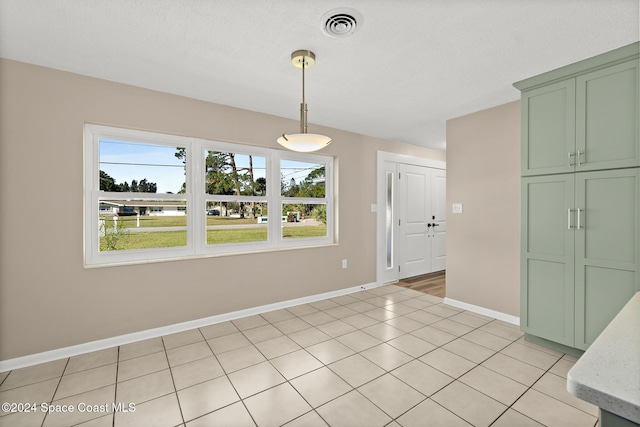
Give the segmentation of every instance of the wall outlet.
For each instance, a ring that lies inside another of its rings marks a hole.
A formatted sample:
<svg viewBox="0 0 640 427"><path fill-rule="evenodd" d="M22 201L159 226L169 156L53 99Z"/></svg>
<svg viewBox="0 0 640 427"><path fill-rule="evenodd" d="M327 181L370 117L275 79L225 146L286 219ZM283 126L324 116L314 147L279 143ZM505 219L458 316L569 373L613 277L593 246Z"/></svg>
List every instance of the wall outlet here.
<svg viewBox="0 0 640 427"><path fill-rule="evenodd" d="M463 204L461 203L453 203L452 206L452 213L457 214L462 214L463 212Z"/></svg>
<svg viewBox="0 0 640 427"><path fill-rule="evenodd" d="M348 262L347 264L347 259L343 259L342 262L342 268L345 269L347 268Z"/></svg>

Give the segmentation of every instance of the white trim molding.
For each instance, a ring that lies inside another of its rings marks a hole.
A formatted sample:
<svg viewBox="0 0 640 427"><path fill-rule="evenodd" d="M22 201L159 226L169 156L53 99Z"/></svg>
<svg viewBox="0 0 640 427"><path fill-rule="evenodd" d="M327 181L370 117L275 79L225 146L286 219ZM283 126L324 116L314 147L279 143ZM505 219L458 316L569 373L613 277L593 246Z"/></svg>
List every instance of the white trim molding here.
<svg viewBox="0 0 640 427"><path fill-rule="evenodd" d="M377 151L377 156L378 164L385 161L423 166L438 169L446 170L446 162L440 161L419 157L412 156L401 154L382 151Z"/></svg>
<svg viewBox="0 0 640 427"><path fill-rule="evenodd" d="M209 317L142 331L48 351L6 360L0 362L0 372L4 372L61 359L106 349L147 339L154 338L214 324L272 311L327 299L375 288L381 286L376 283L362 285L310 296L265 305L222 314Z"/></svg>
<svg viewBox="0 0 640 427"><path fill-rule="evenodd" d="M511 315L497 311L452 299L448 298L444 298L444 303L452 306L456 307L479 314L487 316L509 323L516 325L520 325L520 318L516 316Z"/></svg>

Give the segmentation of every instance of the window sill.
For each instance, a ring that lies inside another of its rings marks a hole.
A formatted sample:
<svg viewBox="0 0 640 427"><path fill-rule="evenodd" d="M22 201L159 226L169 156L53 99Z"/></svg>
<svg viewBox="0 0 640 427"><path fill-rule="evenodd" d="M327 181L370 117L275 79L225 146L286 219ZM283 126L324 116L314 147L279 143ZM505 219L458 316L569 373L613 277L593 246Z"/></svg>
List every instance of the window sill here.
<svg viewBox="0 0 640 427"><path fill-rule="evenodd" d="M259 254L283 252L331 247L335 247L339 245L338 243L327 243L325 244L272 248L261 250L245 251L201 254L177 257L169 257L163 258L113 262L107 263L88 264L84 261L84 270L99 268L128 266L131 265L150 264L179 261L184 261L237 256L246 255L254 255Z"/></svg>

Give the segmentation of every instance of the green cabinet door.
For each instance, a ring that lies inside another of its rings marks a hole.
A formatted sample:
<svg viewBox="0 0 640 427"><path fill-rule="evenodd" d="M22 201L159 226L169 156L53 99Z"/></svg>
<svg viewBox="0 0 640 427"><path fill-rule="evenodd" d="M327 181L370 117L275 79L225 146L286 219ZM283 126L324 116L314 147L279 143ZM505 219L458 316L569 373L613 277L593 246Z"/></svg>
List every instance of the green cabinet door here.
<svg viewBox="0 0 640 427"><path fill-rule="evenodd" d="M576 163L575 150L575 78L565 81L524 92L521 99L522 148L521 159L521 174L525 176L572 172Z"/></svg>
<svg viewBox="0 0 640 427"><path fill-rule="evenodd" d="M528 177L522 179L521 292L521 329L527 333L573 347L574 341L574 231L571 227L576 227L576 212L572 210L574 203L574 173L550 176Z"/></svg>
<svg viewBox="0 0 640 427"><path fill-rule="evenodd" d="M579 173L576 174L576 208L580 208L580 216L575 228L575 285L576 289L575 312L575 347L584 350L589 346L640 287L638 266L640 249L639 242L640 219L639 202L640 189L639 168Z"/></svg>
<svg viewBox="0 0 640 427"><path fill-rule="evenodd" d="M639 61L634 60L576 77L576 152L581 153L576 159L576 171L620 168L640 166L639 113Z"/></svg>

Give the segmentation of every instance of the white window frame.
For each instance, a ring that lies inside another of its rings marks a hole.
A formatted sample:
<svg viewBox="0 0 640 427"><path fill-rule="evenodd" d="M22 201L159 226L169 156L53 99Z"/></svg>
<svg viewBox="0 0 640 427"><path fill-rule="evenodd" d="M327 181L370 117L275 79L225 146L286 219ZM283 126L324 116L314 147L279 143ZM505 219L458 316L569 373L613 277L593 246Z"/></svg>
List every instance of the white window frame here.
<svg viewBox="0 0 640 427"><path fill-rule="evenodd" d="M289 152L281 150L231 143L89 124L84 126L84 268L164 261L179 259L194 258L330 245L335 243L335 215L333 158L321 155ZM187 207L187 245L182 247L139 249L99 252L99 200L119 200L123 198L146 200L185 200ZM100 191L99 167L99 139L111 139L185 148L186 194L149 193L111 193ZM205 194L205 175L204 170L205 152L210 150L265 157L267 191L265 196L224 196ZM206 241L206 200L259 202L268 203L268 241L209 245ZM303 198L289 199L281 195L280 174L280 165L282 159L325 164L325 198ZM284 201L315 204L326 204L327 214L327 235L323 237L282 239L281 207Z"/></svg>
<svg viewBox="0 0 640 427"><path fill-rule="evenodd" d="M298 238L282 239L282 224L279 220L280 225L277 229L280 242L282 247L294 247L312 245L320 239L329 242L334 242L333 232L334 228L333 179L333 159L329 157L315 154L279 151L280 155L277 160L278 164L278 180L277 184L278 194L278 212L282 211L282 205L286 203L297 204L326 204L327 217L326 221L327 233L326 237ZM280 164L281 160L286 160L325 164L325 198L293 198L282 196L280 189Z"/></svg>

